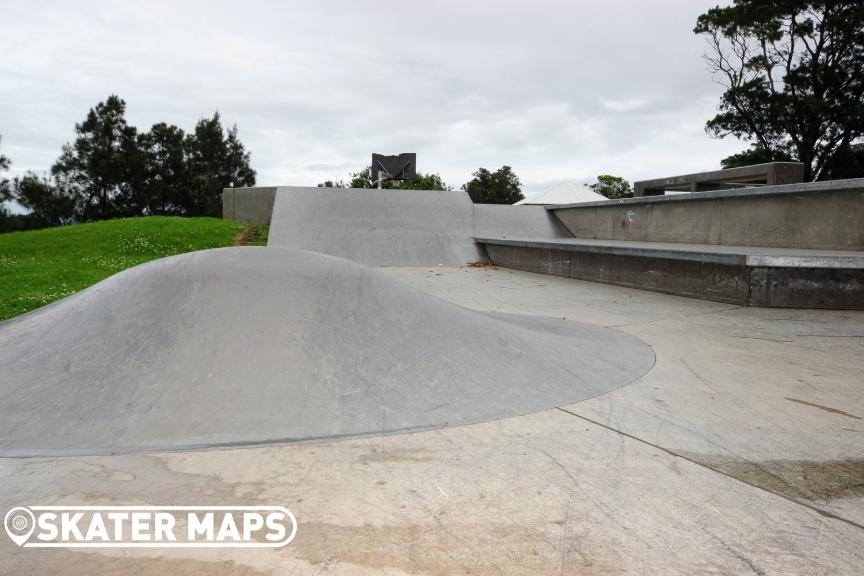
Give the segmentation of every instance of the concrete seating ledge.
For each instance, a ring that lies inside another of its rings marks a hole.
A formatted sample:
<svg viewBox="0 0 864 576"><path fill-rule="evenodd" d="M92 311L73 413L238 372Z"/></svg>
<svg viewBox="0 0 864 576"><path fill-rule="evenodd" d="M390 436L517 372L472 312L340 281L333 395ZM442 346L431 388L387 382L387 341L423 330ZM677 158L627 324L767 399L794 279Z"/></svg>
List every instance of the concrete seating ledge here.
<svg viewBox="0 0 864 576"><path fill-rule="evenodd" d="M563 238L559 239L505 238L476 237L475 241L484 247L487 255L495 264L517 269L743 305L775 307L853 309L864 309L864 252L840 250L817 250L762 247Z"/></svg>

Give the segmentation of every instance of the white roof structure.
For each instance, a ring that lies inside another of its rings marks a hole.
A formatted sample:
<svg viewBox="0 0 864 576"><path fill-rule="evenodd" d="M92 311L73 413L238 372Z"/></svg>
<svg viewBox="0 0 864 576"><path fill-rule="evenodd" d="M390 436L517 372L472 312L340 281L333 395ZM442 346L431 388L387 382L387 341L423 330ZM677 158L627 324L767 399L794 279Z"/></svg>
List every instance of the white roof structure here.
<svg viewBox="0 0 864 576"><path fill-rule="evenodd" d="M565 180L539 193L533 195L515 203L517 205L547 205L566 204L608 200L608 198L594 192L591 188L586 185L577 183L573 181Z"/></svg>

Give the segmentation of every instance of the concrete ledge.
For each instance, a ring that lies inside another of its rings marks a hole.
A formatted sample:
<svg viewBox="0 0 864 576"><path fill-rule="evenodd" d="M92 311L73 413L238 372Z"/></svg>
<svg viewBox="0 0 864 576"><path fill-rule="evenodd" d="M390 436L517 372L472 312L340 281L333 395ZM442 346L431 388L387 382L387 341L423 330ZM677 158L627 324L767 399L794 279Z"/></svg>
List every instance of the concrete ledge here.
<svg viewBox="0 0 864 576"><path fill-rule="evenodd" d="M864 253L727 246L672 244L643 242L597 241L574 239L526 239L476 238L492 261L503 266L530 271L735 304L772 307L864 309Z"/></svg>
<svg viewBox="0 0 864 576"><path fill-rule="evenodd" d="M651 258L694 261L713 264L797 268L843 268L864 269L864 252L829 250L789 249L766 247L734 246L722 246L706 244L695 244L625 241L593 240L570 238L549 239L541 238L498 238L478 237L474 240L482 244L493 244L571 252L600 253Z"/></svg>
<svg viewBox="0 0 864 576"><path fill-rule="evenodd" d="M655 196L547 207L575 238L661 242L836 250L864 251L864 178L839 181L799 184L664 196Z"/></svg>

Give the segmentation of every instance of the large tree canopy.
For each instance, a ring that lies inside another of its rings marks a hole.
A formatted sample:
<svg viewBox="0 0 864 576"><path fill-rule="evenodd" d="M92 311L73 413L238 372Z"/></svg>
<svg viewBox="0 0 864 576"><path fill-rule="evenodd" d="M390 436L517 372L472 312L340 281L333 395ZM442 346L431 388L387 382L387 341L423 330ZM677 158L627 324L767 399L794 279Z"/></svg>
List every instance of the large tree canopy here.
<svg viewBox="0 0 864 576"><path fill-rule="evenodd" d="M249 165L250 155L239 140L236 125L225 133L218 111L212 118L202 118L195 127L194 134L189 136L186 143L189 156L188 168L191 180L187 213L197 215L221 216L221 196L223 188L254 186L256 173Z"/></svg>
<svg viewBox="0 0 864 576"><path fill-rule="evenodd" d="M81 220L97 220L129 215L135 212L131 204L132 198L134 164L137 159L137 130L127 124L125 117L126 102L113 95L90 110L84 122L75 125L76 140L72 143L64 145L61 156L52 168L52 172L62 184L63 188L74 198L76 212Z"/></svg>
<svg viewBox="0 0 864 576"><path fill-rule="evenodd" d="M187 138L183 130L177 127L163 123L154 124L150 131L139 136L138 143L140 158L140 170L136 176L136 203L140 209L149 214L183 214L189 212L192 205L192 191L190 185Z"/></svg>
<svg viewBox="0 0 864 576"><path fill-rule="evenodd" d="M473 178L461 187L469 194L474 203L493 204L513 204L524 198L519 179L510 166L506 165L494 172L481 167L472 174Z"/></svg>
<svg viewBox="0 0 864 576"><path fill-rule="evenodd" d="M239 140L236 125L225 131L218 111L210 118L201 118L190 135L173 125L158 122L147 132L140 133L125 120L126 102L113 95L92 108L84 121L75 126L76 139L63 147L61 156L51 169L52 179L29 174L14 181L11 195L34 213L34 222L56 224L70 219L85 221L136 215L169 214L196 216L221 216L221 191L227 187L255 185L255 172L250 166L250 155Z"/></svg>
<svg viewBox="0 0 864 576"><path fill-rule="evenodd" d="M707 37L710 48L706 58L719 83L725 87L717 115L707 123L705 130L721 138L730 134L753 142L756 151L742 154L762 160L775 160L793 157L805 164L805 180L824 178L835 157L849 150L855 141L864 134L864 4L860 1L736 0L732 6L714 8L699 17L694 31Z"/></svg>

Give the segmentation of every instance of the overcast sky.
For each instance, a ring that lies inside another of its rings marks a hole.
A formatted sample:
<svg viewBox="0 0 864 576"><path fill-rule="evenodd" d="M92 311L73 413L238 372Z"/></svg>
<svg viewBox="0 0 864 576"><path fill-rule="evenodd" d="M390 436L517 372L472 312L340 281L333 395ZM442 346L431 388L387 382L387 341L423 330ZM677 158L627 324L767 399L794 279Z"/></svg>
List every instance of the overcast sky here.
<svg viewBox="0 0 864 576"><path fill-rule="evenodd" d="M13 173L47 170L90 107L115 92L127 101L127 120L142 131L161 120L191 130L197 119L218 109L228 124L236 123L262 185L313 185L323 180L343 178L368 164L372 153L417 152L419 171L437 172L452 186L459 187L477 167L513 166L528 193L565 178L591 182L598 173L613 173L633 180L718 168L720 159L747 146L733 139L715 140L706 135L702 126L713 114L720 92L702 60L705 42L691 33L697 16L718 0L556 1L341 1L121 2L0 0L0 150L13 160Z"/></svg>

